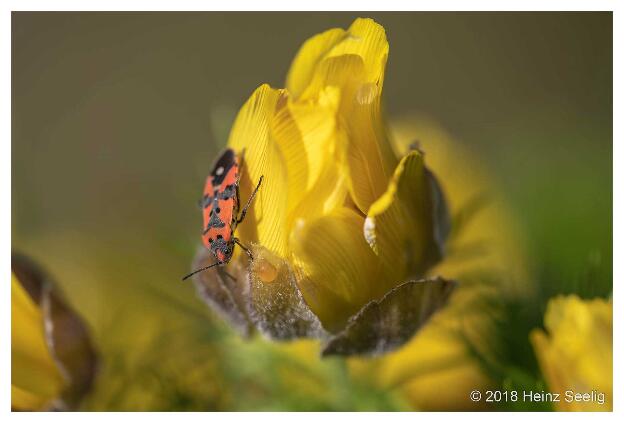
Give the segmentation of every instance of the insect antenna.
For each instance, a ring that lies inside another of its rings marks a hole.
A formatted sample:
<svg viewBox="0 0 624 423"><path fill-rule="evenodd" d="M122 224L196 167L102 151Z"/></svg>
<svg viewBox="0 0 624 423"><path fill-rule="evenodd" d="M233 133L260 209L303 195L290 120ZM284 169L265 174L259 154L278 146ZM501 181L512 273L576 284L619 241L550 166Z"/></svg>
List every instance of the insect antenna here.
<svg viewBox="0 0 624 423"><path fill-rule="evenodd" d="M203 271L218 265L222 263L218 262L213 264L196 270L190 273L181 279L184 281L195 274Z"/></svg>

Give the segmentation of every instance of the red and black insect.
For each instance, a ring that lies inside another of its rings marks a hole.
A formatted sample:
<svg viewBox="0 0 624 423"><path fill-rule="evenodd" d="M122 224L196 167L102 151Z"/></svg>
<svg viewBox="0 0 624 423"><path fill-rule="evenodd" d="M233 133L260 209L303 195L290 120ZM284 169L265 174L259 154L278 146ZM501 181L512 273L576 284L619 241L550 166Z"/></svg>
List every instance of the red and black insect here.
<svg viewBox="0 0 624 423"><path fill-rule="evenodd" d="M183 278L184 280L197 273L215 266L227 264L231 258L236 243L252 258L250 250L241 244L239 240L233 235L238 224L242 222L250 205L259 189L263 179L261 175L256 187L239 215L240 200L239 191L239 174L241 165L235 152L231 149L226 149L217 161L206 181L203 198L201 202L204 226L202 240L205 247L209 249L216 258L217 262L209 266L194 271Z"/></svg>

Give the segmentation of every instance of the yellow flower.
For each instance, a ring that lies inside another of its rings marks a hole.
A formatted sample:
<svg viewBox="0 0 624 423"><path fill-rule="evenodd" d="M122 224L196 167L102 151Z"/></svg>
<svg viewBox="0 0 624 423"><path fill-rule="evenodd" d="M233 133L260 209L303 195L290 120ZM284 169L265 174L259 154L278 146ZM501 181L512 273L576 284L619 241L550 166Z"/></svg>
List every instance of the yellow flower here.
<svg viewBox="0 0 624 423"><path fill-rule="evenodd" d="M14 410L32 411L74 408L81 397L91 386L95 369L95 357L85 327L78 317L68 308L54 292L50 280L28 259L23 256L14 254L12 258L11 302L11 356L11 403Z"/></svg>
<svg viewBox="0 0 624 423"><path fill-rule="evenodd" d="M252 248L254 259L249 263L245 254L235 253L229 270L241 283L234 282L219 270L198 275L195 279L201 294L247 334L247 321L272 338L285 339L300 337L332 338L324 349L326 354L379 353L399 346L433 313L446 302L454 283L438 278L423 279L426 273L442 256L443 244L448 231L448 219L444 198L435 177L426 167L420 150L412 150L399 157L394 153L382 115L381 100L385 67L389 48L384 29L371 19L356 19L348 30L332 29L307 40L297 54L288 73L285 90L261 85L240 110L230 133L228 146L238 152L245 152L240 188L242 199L247 198L262 175L264 182L245 221L237 229L237 237ZM203 251L195 264L201 266L212 258Z"/></svg>
<svg viewBox="0 0 624 423"><path fill-rule="evenodd" d="M560 401L553 403L556 409L562 411L612 411L613 355L613 317L612 302L601 299L582 300L575 295L565 297L559 296L549 301L544 319L545 330L534 329L529 336L550 392L560 393Z"/></svg>

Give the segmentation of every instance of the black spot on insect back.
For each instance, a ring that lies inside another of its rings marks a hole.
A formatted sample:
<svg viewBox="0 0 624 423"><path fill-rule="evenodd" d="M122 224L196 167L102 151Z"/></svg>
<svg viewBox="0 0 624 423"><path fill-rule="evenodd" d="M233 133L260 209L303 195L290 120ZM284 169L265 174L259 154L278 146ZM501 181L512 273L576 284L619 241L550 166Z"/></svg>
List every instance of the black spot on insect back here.
<svg viewBox="0 0 624 423"><path fill-rule="evenodd" d="M232 149L227 149L220 157L216 163L211 173L213 178L212 183L215 187L221 184L231 168L236 165L236 155Z"/></svg>
<svg viewBox="0 0 624 423"><path fill-rule="evenodd" d="M218 214L214 213L215 214L210 214L209 222L208 222L206 230L207 229L208 230L212 228L221 228L225 226L225 223L219 218Z"/></svg>
<svg viewBox="0 0 624 423"><path fill-rule="evenodd" d="M227 200L234 197L236 194L236 187L234 184L230 184L225 187L222 192L218 194L218 198L221 199Z"/></svg>

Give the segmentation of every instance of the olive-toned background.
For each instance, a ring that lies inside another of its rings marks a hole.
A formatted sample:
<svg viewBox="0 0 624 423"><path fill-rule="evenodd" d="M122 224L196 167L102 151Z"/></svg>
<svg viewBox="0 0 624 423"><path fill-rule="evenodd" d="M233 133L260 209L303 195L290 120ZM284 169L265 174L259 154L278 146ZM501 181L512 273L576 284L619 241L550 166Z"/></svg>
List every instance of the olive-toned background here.
<svg viewBox="0 0 624 423"><path fill-rule="evenodd" d="M312 35L335 26L347 27L356 16L371 16L385 27L391 48L383 94L389 119L414 112L430 116L476 153L490 170L516 214L529 245L529 253L541 285L548 286L552 278L569 283L590 277L586 295L607 294L611 291L612 228L612 15L608 13L13 13L12 26L12 246L38 260L53 273L72 304L85 316L105 357L118 357L128 367L126 354L143 334L147 319L161 328L163 316L190 313L210 317L189 286L179 282L198 244L201 225L196 203L213 159L224 143L235 112L258 85L265 82L282 87L289 64L302 42ZM246 407L229 398L217 400L213 391L203 399L182 397L179 403L137 406L138 402L110 394L108 400L94 400L90 408L129 409L207 408L205 400L214 408ZM174 332L183 330L186 320L168 318ZM183 373L178 364L168 364L171 374ZM139 377L128 377L130 385L141 383ZM273 408L294 408L281 402Z"/></svg>

